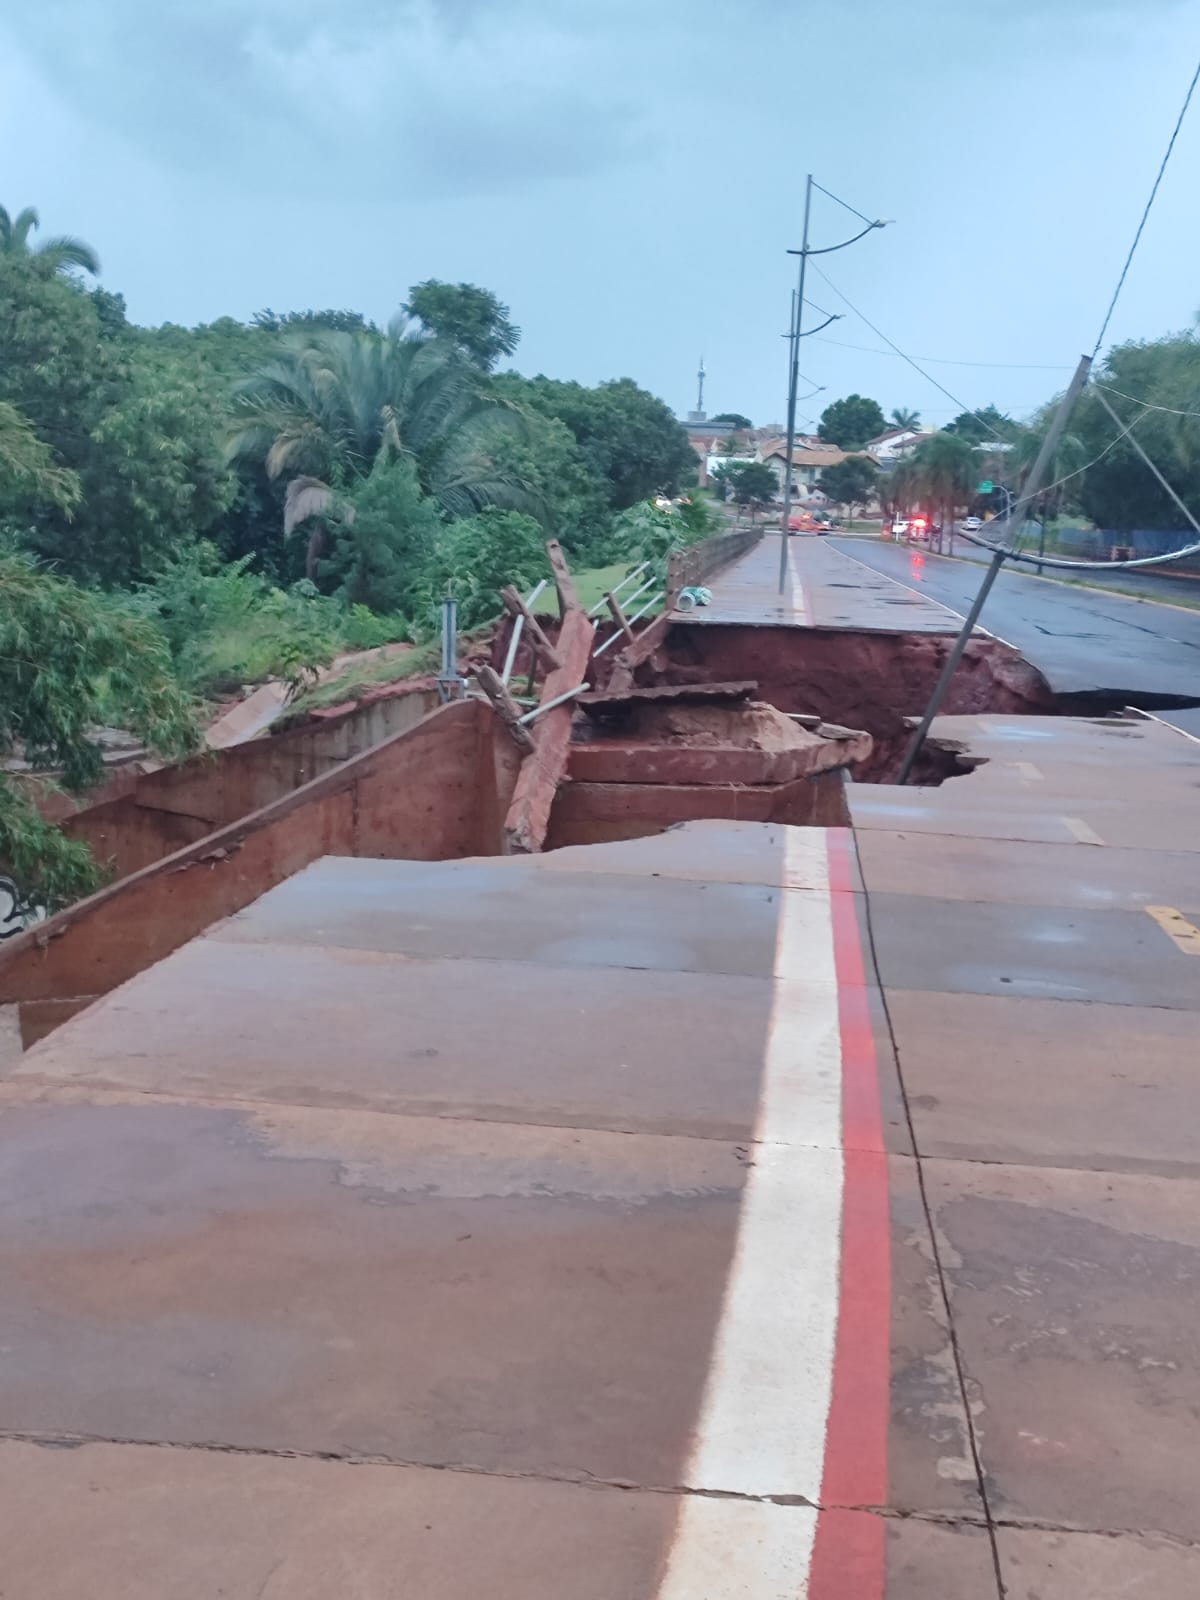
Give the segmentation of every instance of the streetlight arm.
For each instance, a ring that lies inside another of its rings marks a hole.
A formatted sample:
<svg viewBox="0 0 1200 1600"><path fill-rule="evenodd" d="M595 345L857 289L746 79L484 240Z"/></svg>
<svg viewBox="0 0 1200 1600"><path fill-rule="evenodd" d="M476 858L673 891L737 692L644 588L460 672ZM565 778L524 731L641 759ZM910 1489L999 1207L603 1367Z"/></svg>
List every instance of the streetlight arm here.
<svg viewBox="0 0 1200 1600"><path fill-rule="evenodd" d="M858 233L840 244L819 249L806 248L798 250L788 249L787 254L816 256L835 252L851 245L864 237L869 232L887 225L882 221L873 221Z"/></svg>
<svg viewBox="0 0 1200 1600"><path fill-rule="evenodd" d="M820 332L834 321L841 319L842 314L832 314L827 316L826 320L814 328L804 331L803 334L797 334L796 337L809 337Z"/></svg>

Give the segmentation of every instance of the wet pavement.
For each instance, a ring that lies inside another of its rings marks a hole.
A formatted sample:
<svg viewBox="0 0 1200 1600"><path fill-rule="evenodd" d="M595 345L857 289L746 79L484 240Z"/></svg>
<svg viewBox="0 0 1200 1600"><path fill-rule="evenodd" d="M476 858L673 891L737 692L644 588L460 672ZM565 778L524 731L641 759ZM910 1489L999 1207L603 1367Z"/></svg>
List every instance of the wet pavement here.
<svg viewBox="0 0 1200 1600"><path fill-rule="evenodd" d="M1050 582L1021 572L1004 569L998 578L981 617L982 626L1013 645L1040 671L1056 694L1104 694L1152 709L1170 704L1171 698L1200 701L1200 610L1098 592L1081 586ZM977 593L984 572L977 563L946 558L892 543L859 538L836 541L834 546L847 560L965 615ZM1193 709L1163 715L1192 731L1200 731L1200 712Z"/></svg>
<svg viewBox="0 0 1200 1600"><path fill-rule="evenodd" d="M980 764L934 790L849 786L850 830L697 822L660 836L529 857L440 863L325 858L126 984L34 1048L0 1080L0 1591L5 1600L475 1600L1130 1600L1189 1600L1200 1588L1200 1509L1191 1474L1200 1440L1200 1089L1200 744L1153 718L941 718L933 734ZM822 584L837 585L838 559L813 540ZM868 620L884 605L872 583L853 602Z"/></svg>
<svg viewBox="0 0 1200 1600"><path fill-rule="evenodd" d="M472 1596L713 1597L791 1593L924 1597L935 1571L988 1593L992 1556L909 1133L879 993L866 966L861 882L849 833L710 822L651 839L536 858L437 864L325 859L126 985L42 1042L0 1086L0 1512L5 1600L74 1596Z"/></svg>
<svg viewBox="0 0 1200 1600"><path fill-rule="evenodd" d="M828 629L943 634L956 632L960 623L955 614L932 597L901 588L894 582L845 557L824 536L794 535L788 539L789 560L782 595L780 591L780 535L768 533L735 563L708 580L713 603L686 612L688 623L742 624Z"/></svg>

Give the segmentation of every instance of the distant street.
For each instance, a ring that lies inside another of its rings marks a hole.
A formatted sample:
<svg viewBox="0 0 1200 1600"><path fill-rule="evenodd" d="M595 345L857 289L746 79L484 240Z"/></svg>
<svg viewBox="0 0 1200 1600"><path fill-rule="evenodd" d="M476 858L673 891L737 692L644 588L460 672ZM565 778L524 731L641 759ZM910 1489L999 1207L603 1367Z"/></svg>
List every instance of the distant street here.
<svg viewBox="0 0 1200 1600"><path fill-rule="evenodd" d="M1072 585L1050 583L1008 569L999 576L981 619L982 625L1020 650L1043 673L1055 693L1121 697L1151 710L1192 699L1200 705L1200 612L1098 592ZM859 538L841 538L827 541L846 555L964 614L968 610L984 574L979 565L937 556L905 546ZM1200 709L1159 712L1176 725L1200 735Z"/></svg>

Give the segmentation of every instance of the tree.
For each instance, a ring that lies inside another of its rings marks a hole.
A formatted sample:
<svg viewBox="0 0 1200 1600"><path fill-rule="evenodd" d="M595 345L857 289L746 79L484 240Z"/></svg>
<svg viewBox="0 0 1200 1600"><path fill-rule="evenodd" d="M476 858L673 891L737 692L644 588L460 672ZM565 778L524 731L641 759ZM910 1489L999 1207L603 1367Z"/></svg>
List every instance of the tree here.
<svg viewBox="0 0 1200 1600"><path fill-rule="evenodd" d="M237 388L231 455L263 462L268 478L288 483L283 522L285 537L304 524L310 529L306 573L315 579L329 523L341 500L366 478L405 457L412 461L419 486L447 517L467 516L491 504L526 509L533 499L530 487L496 459L500 438L524 433L521 411L493 395L479 373L446 340L422 338L396 326L386 334L317 331L309 339L290 338L278 356Z"/></svg>
<svg viewBox="0 0 1200 1600"><path fill-rule="evenodd" d="M894 408L890 414L890 419L894 427L905 430L916 430L920 425L920 417L918 411L908 408Z"/></svg>
<svg viewBox="0 0 1200 1600"><path fill-rule="evenodd" d="M870 500L877 488L879 475L875 462L867 456L849 456L843 461L822 470L817 486L832 503L850 508L857 504L864 504Z"/></svg>
<svg viewBox="0 0 1200 1600"><path fill-rule="evenodd" d="M0 207L0 253L18 257L33 257L52 272L61 274L79 268L94 276L99 276L100 264L96 252L82 240L71 236L58 236L47 239L37 245L31 244L30 237L40 226L37 210L25 207L14 219L4 207Z"/></svg>
<svg viewBox="0 0 1200 1600"><path fill-rule="evenodd" d="M298 330L324 329L347 332L374 331L374 324L368 322L362 313L345 309L310 310L280 314L268 308L254 314L252 321L253 327L275 334Z"/></svg>
<svg viewBox="0 0 1200 1600"><path fill-rule="evenodd" d="M731 425L736 431L749 431L754 426L749 418L739 413L721 413L711 419L713 423Z"/></svg>
<svg viewBox="0 0 1200 1600"><path fill-rule="evenodd" d="M195 747L197 732L192 703L175 683L165 642L154 626L121 610L106 597L37 569L29 557L0 553L0 758L20 754L36 771L57 769L66 788L81 792L97 780L103 771L102 754L90 737L91 730L115 716L165 758L181 757ZM42 818L18 781L0 769L0 866L17 883L19 909L57 908L96 888L101 876L85 844L71 840Z"/></svg>
<svg viewBox="0 0 1200 1600"><path fill-rule="evenodd" d="M1122 428L1134 422L1133 435L1186 504L1200 505L1200 387L1200 340L1190 331L1153 341L1124 344L1110 351L1096 380L1107 387L1105 397L1121 419L1120 427L1101 404L1096 392L1084 392L1073 416L1070 429L1083 446L1083 459L1092 463L1079 480L1078 499L1084 513L1100 527L1122 533L1144 528L1191 535L1191 524L1138 455L1129 437L1120 438ZM1168 410L1141 410L1140 401Z"/></svg>
<svg viewBox="0 0 1200 1600"><path fill-rule="evenodd" d="M402 456L379 467L359 484L352 500L342 499L327 514L333 539L329 559L321 563L321 574L336 581L336 595L353 604L363 604L378 612L413 611L418 592L428 587L427 578L444 527L435 502L422 492L413 460Z"/></svg>
<svg viewBox="0 0 1200 1600"><path fill-rule="evenodd" d="M971 445L962 437L944 431L934 434L917 446L911 458L915 482L920 496L940 511L939 520L942 530L949 530L951 551L953 548L953 526L958 507L968 505L976 492L977 462ZM944 535L939 534L939 550Z"/></svg>
<svg viewBox="0 0 1200 1600"><path fill-rule="evenodd" d="M460 624L465 628L474 628L498 615L501 609L500 590L510 583L525 593L549 573L544 529L537 520L520 512L492 508L444 527L438 540L424 585L430 617L438 600L449 591L457 598Z"/></svg>
<svg viewBox="0 0 1200 1600"><path fill-rule="evenodd" d="M759 511L773 502L778 491L778 482L772 469L764 462L731 463L729 485L732 498L737 505L750 509L752 521Z"/></svg>
<svg viewBox="0 0 1200 1600"><path fill-rule="evenodd" d="M830 442L844 450L858 450L885 431L885 417L877 401L853 394L830 404L822 413L818 429L819 437Z"/></svg>
<svg viewBox="0 0 1200 1600"><path fill-rule="evenodd" d="M430 333L456 347L471 361L485 371L491 371L501 355L511 355L517 347L521 331L511 320L508 308L490 291L468 283L450 284L433 278L412 286L403 310L406 315L418 319Z"/></svg>
<svg viewBox="0 0 1200 1600"><path fill-rule="evenodd" d="M52 451L38 436L29 420L9 402L0 400L0 511L13 511L32 502L48 502L69 515L80 499L79 479L75 473L55 465Z"/></svg>
<svg viewBox="0 0 1200 1600"><path fill-rule="evenodd" d="M943 432L961 437L974 445L1009 440L1016 431L1016 424L993 405L989 405L974 412L963 412L946 426Z"/></svg>
<svg viewBox="0 0 1200 1600"><path fill-rule="evenodd" d="M499 391L516 403L562 421L576 438L582 461L604 482L610 509L620 513L657 493L673 497L697 482L698 462L685 430L664 403L627 378L607 381L594 388L538 377L531 380L508 375L496 380Z"/></svg>

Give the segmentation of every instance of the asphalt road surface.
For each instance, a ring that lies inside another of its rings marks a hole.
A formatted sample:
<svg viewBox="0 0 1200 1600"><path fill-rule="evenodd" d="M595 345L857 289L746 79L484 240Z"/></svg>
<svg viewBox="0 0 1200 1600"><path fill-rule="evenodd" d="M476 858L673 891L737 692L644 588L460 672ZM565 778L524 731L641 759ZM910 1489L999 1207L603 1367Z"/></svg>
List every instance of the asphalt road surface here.
<svg viewBox="0 0 1200 1600"><path fill-rule="evenodd" d="M1008 570L1001 572L980 620L983 626L1015 647L1040 670L1056 694L1109 696L1158 712L1172 723L1200 736L1200 709L1173 710L1191 700L1200 708L1200 612L1049 581ZM855 538L827 541L844 554L964 614L978 590L983 574L980 566L896 545Z"/></svg>

